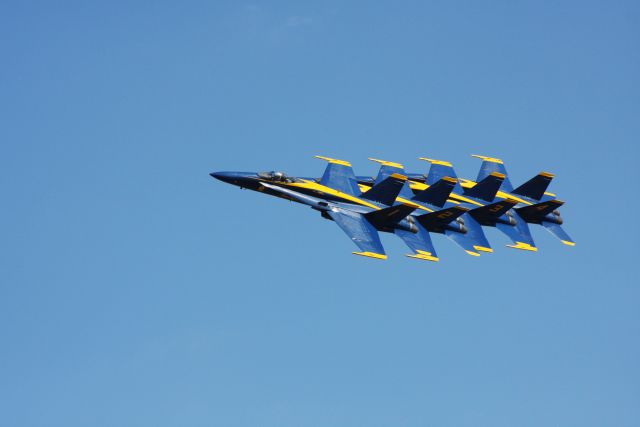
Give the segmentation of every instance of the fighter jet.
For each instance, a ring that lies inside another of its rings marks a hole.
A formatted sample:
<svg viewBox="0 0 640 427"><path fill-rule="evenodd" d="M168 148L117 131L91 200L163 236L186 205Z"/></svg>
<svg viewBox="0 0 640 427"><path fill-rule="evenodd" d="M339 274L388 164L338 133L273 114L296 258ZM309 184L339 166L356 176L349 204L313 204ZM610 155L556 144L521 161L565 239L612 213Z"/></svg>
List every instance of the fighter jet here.
<svg viewBox="0 0 640 427"><path fill-rule="evenodd" d="M520 249L537 251L526 224L530 223L542 225L565 244L573 246L574 242L560 226L563 222L558 209L565 202L555 199L555 194L545 191L554 176L547 172L542 172L520 186L514 189L508 177L502 160L491 157L472 155L483 160L476 182L458 177L459 183L452 192L450 202L455 203L461 203L466 206L482 206L485 202L503 200L516 201L517 205L513 210L505 212L513 228L507 224L499 225L500 221L496 222L495 226L509 236L515 244L509 246ZM428 175L407 173L411 190L422 190L429 187L428 181L444 174L455 176L451 163L443 161L425 158L420 158L433 163ZM502 183L496 193L494 199L489 198L491 193L486 193L480 197L467 197L479 193L477 184L492 176L503 177ZM359 184L364 187L375 180L367 177L358 177ZM464 216L473 216L472 210ZM524 221L524 226L517 223ZM482 225L494 225L490 223Z"/></svg>
<svg viewBox="0 0 640 427"><path fill-rule="evenodd" d="M476 181L481 181L489 174L497 172L503 174L505 178L498 193L497 197L508 197L517 200L522 204L514 210L528 223L541 225L566 245L575 246L575 242L565 231L561 226L563 220L558 209L564 202L557 199L555 194L546 191L554 175L543 171L514 190L509 178L504 163L501 159L473 154L472 156L483 160Z"/></svg>
<svg viewBox="0 0 640 427"><path fill-rule="evenodd" d="M211 176L224 182L306 205L320 212L322 217L334 221L344 231L360 250L353 254L386 260L386 254L379 237L379 231L392 233L400 237L413 252L407 255L413 258L432 261L439 261L427 230L454 230L461 233L465 232L465 226L456 220L468 210L460 206L454 206L415 216L411 214L420 206L410 201L394 204L407 179L403 174L392 174L362 193L359 187L350 163L345 161L321 156L316 156L329 162L320 180L291 177L281 172L213 172ZM455 180L443 179L433 183L432 188L425 196L446 200L454 185Z"/></svg>
<svg viewBox="0 0 640 427"><path fill-rule="evenodd" d="M509 199L492 204L473 206L471 210L461 216L458 220L464 227L464 234L458 231L430 229L429 232L440 232L460 246L470 255L479 256L481 252L492 252L491 247L483 231L478 218L486 222L497 221L503 213L518 203ZM397 200L397 204L407 200L425 202L418 208L430 210L434 208L450 207L460 205L460 202L454 201L449 202L445 199L434 201L423 200L423 195L429 192L433 186L418 184L423 188L415 190L415 196L408 182L403 187ZM380 182L395 173L406 174L403 164L372 158L368 159L381 164L377 177L373 181L374 185ZM482 187L488 187L489 192L499 184L501 176L491 176L485 180L478 189ZM453 184L454 188L459 185L457 179L444 175L439 179L447 180ZM364 192L369 188L367 184L361 183L361 188ZM419 185L414 183L413 187ZM424 207L425 204L431 207Z"/></svg>
<svg viewBox="0 0 640 427"><path fill-rule="evenodd" d="M458 183L452 193L452 199L469 209L469 213L480 225L495 227L512 240L513 244L507 246L511 248L532 251L538 251L536 247L527 224L512 208L519 203L511 197L495 202L496 194L507 175L494 171L485 176L482 180L472 186L464 187ZM426 180L425 185L430 185L444 175L458 178L452 164L445 161L421 157L420 160L428 161L431 165ZM424 184L416 184L415 188L420 189Z"/></svg>

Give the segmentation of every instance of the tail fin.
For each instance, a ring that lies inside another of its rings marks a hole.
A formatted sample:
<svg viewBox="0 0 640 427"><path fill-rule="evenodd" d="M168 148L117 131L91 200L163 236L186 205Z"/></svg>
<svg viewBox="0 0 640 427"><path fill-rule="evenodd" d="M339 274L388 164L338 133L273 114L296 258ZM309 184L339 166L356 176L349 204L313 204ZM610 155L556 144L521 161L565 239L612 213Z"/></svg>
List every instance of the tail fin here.
<svg viewBox="0 0 640 427"><path fill-rule="evenodd" d="M399 204L379 210L369 212L363 215L365 218L377 228L391 228L412 213L417 207L417 205L411 204Z"/></svg>
<svg viewBox="0 0 640 427"><path fill-rule="evenodd" d="M422 157L418 159L430 162L431 164L426 180L427 185L433 185L439 180L445 177L450 177L456 179L458 178L453 167L451 163L444 161L432 159ZM455 186L459 187L459 183ZM461 190L458 188L456 188L456 190Z"/></svg>
<svg viewBox="0 0 640 427"><path fill-rule="evenodd" d="M489 202L493 201L501 185L506 177L504 174L497 172L491 172L490 174L480 181L474 186L464 191L465 196L474 197Z"/></svg>
<svg viewBox="0 0 640 427"><path fill-rule="evenodd" d="M518 202L511 199L505 199L491 204L476 208L470 211L470 215L482 225L488 225L492 226L496 224L497 219L515 206Z"/></svg>
<svg viewBox="0 0 640 427"><path fill-rule="evenodd" d="M393 205L400 192L406 183L407 177L397 173L393 173L372 187L359 197L381 203L388 206Z"/></svg>
<svg viewBox="0 0 640 427"><path fill-rule="evenodd" d="M419 223L429 231L433 231L442 232L445 226L463 214L468 211L468 209L460 206L455 206L447 208L438 211L421 215L416 218Z"/></svg>
<svg viewBox="0 0 640 427"><path fill-rule="evenodd" d="M375 179L374 185L379 183L393 174L397 174L406 175L405 170L403 165L399 163L386 161L372 158L369 158L369 160L379 163L381 165L378 173ZM408 184L403 185L400 191L399 196L410 200L413 196Z"/></svg>
<svg viewBox="0 0 640 427"><path fill-rule="evenodd" d="M437 182L426 189L418 192L412 199L413 200L419 202L427 203L437 207L442 207L446 202L450 194L457 183L457 179L446 176L437 181Z"/></svg>
<svg viewBox="0 0 640 427"><path fill-rule="evenodd" d="M351 165L349 162L322 156L314 156L325 161L329 162L319 183L323 185L353 196L357 196L361 193L354 173Z"/></svg>
<svg viewBox="0 0 640 427"><path fill-rule="evenodd" d="M572 238L568 235L560 225L551 222L543 221L541 225L544 227L555 236L563 243L570 246L575 246L575 243Z"/></svg>
<svg viewBox="0 0 640 427"><path fill-rule="evenodd" d="M416 224L419 232L415 233L399 229L394 230L394 233L403 240L408 247L413 250L414 254L409 254L406 256L418 259L433 261L439 261L430 236L427 230L419 224Z"/></svg>
<svg viewBox="0 0 640 427"><path fill-rule="evenodd" d="M502 160L501 159L477 155L473 154L472 156L484 160L481 166L477 177L476 182L480 182L493 172L497 172L505 175L504 181L501 186L502 191L509 192L513 192L513 187L508 176L506 169Z"/></svg>
<svg viewBox="0 0 640 427"><path fill-rule="evenodd" d="M546 201L542 202L532 205L519 208L515 209L518 213L526 222L531 223L535 223L539 224L543 221L546 216L564 204L564 202L556 199Z"/></svg>
<svg viewBox="0 0 640 427"><path fill-rule="evenodd" d="M542 172L537 175L517 188L510 192L515 194L523 196L528 197L534 200L539 200L543 197L545 192L548 187L554 176L552 173Z"/></svg>

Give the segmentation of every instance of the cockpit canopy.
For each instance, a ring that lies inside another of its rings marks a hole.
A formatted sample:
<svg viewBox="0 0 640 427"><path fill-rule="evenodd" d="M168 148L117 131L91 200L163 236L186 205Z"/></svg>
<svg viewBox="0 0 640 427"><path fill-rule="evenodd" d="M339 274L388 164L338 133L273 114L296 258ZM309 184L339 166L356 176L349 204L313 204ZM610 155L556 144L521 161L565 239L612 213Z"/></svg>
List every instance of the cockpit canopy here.
<svg viewBox="0 0 640 427"><path fill-rule="evenodd" d="M277 171L271 171L267 172L261 172L257 174L260 178L274 182L282 182L286 183L297 182L301 182L299 179L287 176L285 173Z"/></svg>

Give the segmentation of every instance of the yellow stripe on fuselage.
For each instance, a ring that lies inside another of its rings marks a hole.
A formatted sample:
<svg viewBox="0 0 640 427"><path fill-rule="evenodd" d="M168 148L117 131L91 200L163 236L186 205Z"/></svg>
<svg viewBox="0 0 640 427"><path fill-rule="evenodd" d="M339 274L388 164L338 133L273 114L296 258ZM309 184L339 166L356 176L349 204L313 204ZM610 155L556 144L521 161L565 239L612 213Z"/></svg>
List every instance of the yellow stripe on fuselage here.
<svg viewBox="0 0 640 427"><path fill-rule="evenodd" d="M397 197L396 200L397 202L413 206L420 209L430 212L434 212L435 211L425 206L415 202L415 201L400 197ZM364 184L359 184L359 188L363 193L367 191L372 187ZM411 182L413 181L408 181Z"/></svg>
<svg viewBox="0 0 640 427"><path fill-rule="evenodd" d="M295 182L283 184L289 187L303 188L341 198L347 201L372 208L380 211L379 207L362 199L334 189L330 187L325 186L314 181L306 180L302 180L302 182Z"/></svg>

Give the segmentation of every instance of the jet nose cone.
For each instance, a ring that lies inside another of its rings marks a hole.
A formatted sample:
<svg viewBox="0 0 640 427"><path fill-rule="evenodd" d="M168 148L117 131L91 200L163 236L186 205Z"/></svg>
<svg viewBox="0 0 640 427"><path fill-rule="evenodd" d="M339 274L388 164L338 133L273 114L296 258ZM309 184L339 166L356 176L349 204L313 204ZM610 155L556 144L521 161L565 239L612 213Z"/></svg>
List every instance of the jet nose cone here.
<svg viewBox="0 0 640 427"><path fill-rule="evenodd" d="M215 178L224 182L229 182L233 179L235 174L234 174L230 172L213 172L209 175L214 178Z"/></svg>
<svg viewBox="0 0 640 427"><path fill-rule="evenodd" d="M254 183L257 176L255 173L249 172L234 172L236 171L228 172L216 172L210 173L210 176L217 179L230 184L239 186L244 188L248 188Z"/></svg>

